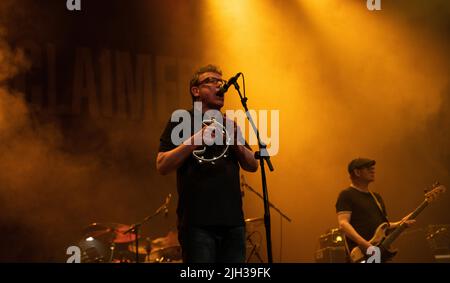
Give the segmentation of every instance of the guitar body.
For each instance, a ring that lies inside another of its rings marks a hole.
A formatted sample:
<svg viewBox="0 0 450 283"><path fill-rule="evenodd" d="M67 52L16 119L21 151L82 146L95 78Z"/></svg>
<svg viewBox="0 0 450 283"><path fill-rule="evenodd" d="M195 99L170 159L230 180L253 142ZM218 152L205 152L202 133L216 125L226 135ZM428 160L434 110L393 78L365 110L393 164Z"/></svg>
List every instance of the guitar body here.
<svg viewBox="0 0 450 283"><path fill-rule="evenodd" d="M397 254L397 250L393 250L389 247L382 246L383 241L388 236L389 225L386 221L378 226L375 232L373 237L369 241L372 245L380 248L382 262L388 261ZM356 247L351 250L350 257L351 262L356 263L361 262L367 259L369 257L358 247Z"/></svg>

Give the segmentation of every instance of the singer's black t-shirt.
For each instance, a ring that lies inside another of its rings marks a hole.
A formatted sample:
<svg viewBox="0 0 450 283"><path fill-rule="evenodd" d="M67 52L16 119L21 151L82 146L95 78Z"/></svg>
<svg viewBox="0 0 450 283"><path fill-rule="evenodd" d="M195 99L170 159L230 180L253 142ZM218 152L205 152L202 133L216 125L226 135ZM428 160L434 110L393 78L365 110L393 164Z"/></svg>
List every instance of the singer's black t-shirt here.
<svg viewBox="0 0 450 283"><path fill-rule="evenodd" d="M364 239L369 240L373 237L377 227L382 223L387 221L386 214L386 209L382 197L377 193L374 194L381 206L383 211L382 213L377 204L369 192L362 192L352 187L350 187L340 192L336 204L336 212L351 212L351 216L350 223L354 228ZM358 245L346 236L349 251Z"/></svg>
<svg viewBox="0 0 450 283"><path fill-rule="evenodd" d="M188 158L177 170L177 177L178 205L177 209L178 221L178 226L192 225L200 227L213 226L244 226L244 220L242 206L242 200L240 184L240 169L238 161L230 147L226 155L213 163L200 163L192 154ZM165 129L161 136L160 141L159 152L164 152L169 151L177 147L171 140L172 129L181 122L171 122L170 118ZM191 132L190 137L194 132L194 117L193 110L190 110L191 124Z"/></svg>

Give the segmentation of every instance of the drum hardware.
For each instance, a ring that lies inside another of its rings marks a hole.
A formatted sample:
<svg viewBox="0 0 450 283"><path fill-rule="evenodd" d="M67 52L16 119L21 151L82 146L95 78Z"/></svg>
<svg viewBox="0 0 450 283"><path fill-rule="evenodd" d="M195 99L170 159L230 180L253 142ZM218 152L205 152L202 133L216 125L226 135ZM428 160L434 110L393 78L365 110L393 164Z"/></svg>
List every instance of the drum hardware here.
<svg viewBox="0 0 450 283"><path fill-rule="evenodd" d="M264 218L262 217L256 217L254 218L249 218L245 219L246 229L248 235L246 237L246 242L248 242L247 251L247 257L246 262L249 263L252 257L256 256L259 262L263 263L264 262L260 254L259 255L260 244L262 240L262 236L261 236L260 232L256 231L255 230L258 225L263 224L264 224ZM253 235L258 235L259 237L259 244L251 239Z"/></svg>
<svg viewBox="0 0 450 283"><path fill-rule="evenodd" d="M111 251L110 254L109 262L113 262L114 257L115 243L113 243L115 242L111 243L110 248Z"/></svg>
<svg viewBox="0 0 450 283"><path fill-rule="evenodd" d="M261 238L261 236L260 233L256 231L252 231L246 238L246 240L249 244L250 250L248 253L247 257L246 262L249 263L254 254L255 255L260 263L264 263L264 262L260 254L259 255L260 244L255 243L252 239L252 236L256 234L259 234Z"/></svg>
<svg viewBox="0 0 450 283"><path fill-rule="evenodd" d="M248 223L260 223L264 222L264 218L262 217L257 217L255 218L249 218L245 219L245 222Z"/></svg>
<svg viewBox="0 0 450 283"><path fill-rule="evenodd" d="M135 236L135 262L139 264L139 240L138 242L139 236L139 230L141 226L150 220L154 217L158 215L162 212L168 213L168 209L169 205L172 195L170 193L166 198L164 204L161 205L155 212L155 213L146 217L140 222L133 224L130 228L125 231L124 230L124 234L129 234L133 233Z"/></svg>
<svg viewBox="0 0 450 283"><path fill-rule="evenodd" d="M162 248L153 249L153 250L150 254L148 259L150 263L180 263L182 262L182 258L181 247L178 245L173 245L175 246L170 246Z"/></svg>

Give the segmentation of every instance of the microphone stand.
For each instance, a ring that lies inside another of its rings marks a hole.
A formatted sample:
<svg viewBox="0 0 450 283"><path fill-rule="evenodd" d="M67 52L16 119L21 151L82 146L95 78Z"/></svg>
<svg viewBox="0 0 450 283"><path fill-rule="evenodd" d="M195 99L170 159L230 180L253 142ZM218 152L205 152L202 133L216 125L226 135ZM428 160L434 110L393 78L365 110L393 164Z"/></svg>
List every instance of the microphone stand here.
<svg viewBox="0 0 450 283"><path fill-rule="evenodd" d="M247 97L241 95L239 84L234 80L233 84L235 88L238 92L244 109L247 117L256 135L258 142L258 146L259 150L255 152L255 158L259 160L261 170L262 186L263 191L264 211L264 219L266 234L266 238L268 259L268 263L273 263L272 250L271 232L270 213L268 196L266 179L265 168L265 164L266 162L270 171L275 171L270 160L270 157L267 151L266 146L260 139L259 131L255 125L247 106Z"/></svg>
<svg viewBox="0 0 450 283"><path fill-rule="evenodd" d="M135 235L135 249L136 247L135 253L136 259L136 263L139 263L139 254L138 250L139 244L138 240L139 234L139 230L142 225L154 217L160 214L162 211L167 209L167 203L165 203L157 209L155 213L146 217L140 222L134 224L127 230L123 233L125 234L133 232Z"/></svg>

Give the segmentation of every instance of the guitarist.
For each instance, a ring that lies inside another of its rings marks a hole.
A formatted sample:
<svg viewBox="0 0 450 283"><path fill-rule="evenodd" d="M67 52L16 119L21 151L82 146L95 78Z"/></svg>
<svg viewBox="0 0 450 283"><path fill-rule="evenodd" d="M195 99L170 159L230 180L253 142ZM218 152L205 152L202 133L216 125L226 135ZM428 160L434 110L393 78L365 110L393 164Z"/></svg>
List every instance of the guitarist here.
<svg viewBox="0 0 450 283"><path fill-rule="evenodd" d="M407 216L402 221L394 222L389 222L387 218L386 209L382 198L378 193L374 193L369 190L369 184L375 180L375 160L364 158L358 158L351 161L348 165L348 172L350 176L351 182L349 187L340 192L336 204L336 209L339 226L346 236L346 244L349 253L354 247L359 246L365 255L367 248L373 245L369 241L374 234L378 226L384 222L388 222L391 228L395 228L403 221L408 226L414 224L416 220L406 220Z"/></svg>

